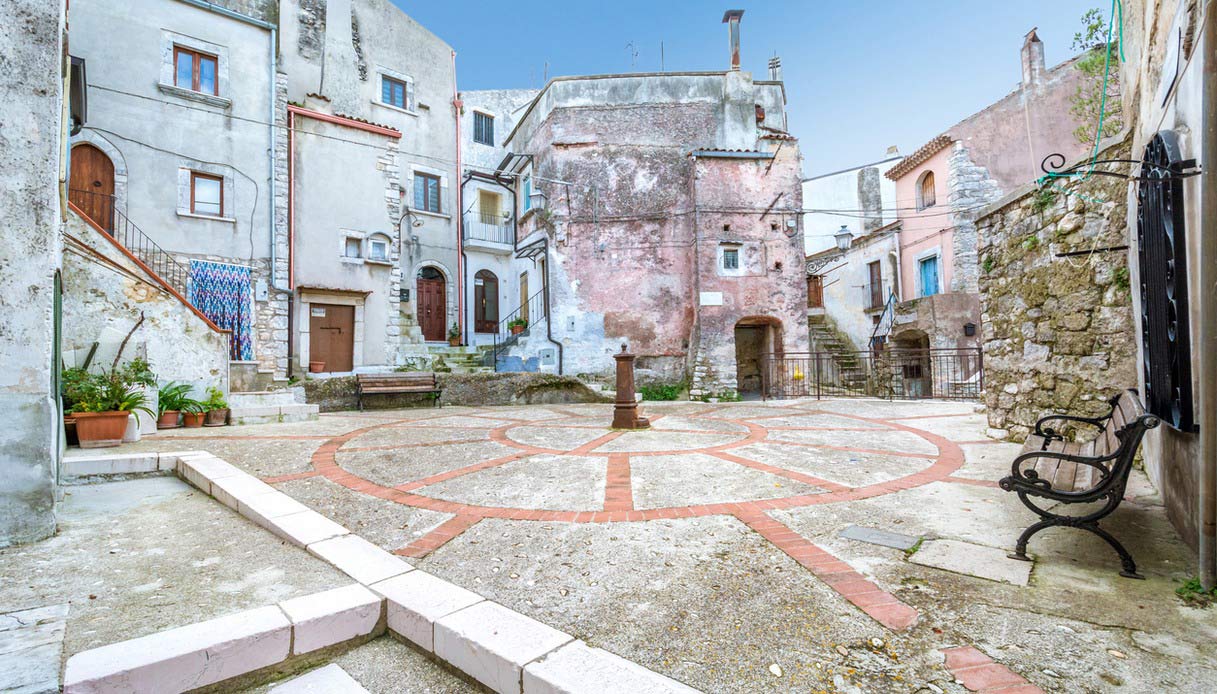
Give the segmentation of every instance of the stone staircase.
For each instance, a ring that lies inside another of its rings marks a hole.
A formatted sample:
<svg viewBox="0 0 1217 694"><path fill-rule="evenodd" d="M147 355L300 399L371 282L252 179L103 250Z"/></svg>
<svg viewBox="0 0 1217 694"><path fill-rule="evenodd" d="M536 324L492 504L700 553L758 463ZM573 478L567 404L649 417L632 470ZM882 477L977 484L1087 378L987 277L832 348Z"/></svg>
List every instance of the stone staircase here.
<svg viewBox="0 0 1217 694"><path fill-rule="evenodd" d="M303 385L276 390L249 392L232 392L227 398L230 409L230 422L235 425L292 422L310 421L318 419L319 405L306 403Z"/></svg>
<svg viewBox="0 0 1217 694"><path fill-rule="evenodd" d="M835 367L836 379L830 378L831 382L850 391L862 390L866 388L868 377L867 365L857 349L836 327L835 323L826 314L810 315L808 321L811 351L829 354Z"/></svg>
<svg viewBox="0 0 1217 694"><path fill-rule="evenodd" d="M435 358L434 370L438 372L463 373L486 373L494 371L493 367L484 365L482 348L469 346L462 346L454 347L446 345L436 345L428 344L427 349Z"/></svg>

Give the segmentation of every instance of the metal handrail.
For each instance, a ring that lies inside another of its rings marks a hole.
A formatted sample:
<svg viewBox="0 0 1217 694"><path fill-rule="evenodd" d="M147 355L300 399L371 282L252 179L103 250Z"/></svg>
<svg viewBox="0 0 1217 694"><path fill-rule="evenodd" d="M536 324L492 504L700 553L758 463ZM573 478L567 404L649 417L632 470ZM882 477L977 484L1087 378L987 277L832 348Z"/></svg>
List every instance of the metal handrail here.
<svg viewBox="0 0 1217 694"><path fill-rule="evenodd" d="M867 344L873 351L879 334L880 328L883 327L886 319L888 323L888 328L883 334L885 337L890 331L890 324L894 317L894 312L895 296L893 291L889 291L889 295L879 319L876 323L871 336Z"/></svg>
<svg viewBox="0 0 1217 694"><path fill-rule="evenodd" d="M464 238L511 245L515 243L514 220L509 217L505 218L500 215L473 211L475 212L466 212L463 225L464 233Z"/></svg>
<svg viewBox="0 0 1217 694"><path fill-rule="evenodd" d="M526 321L525 330L530 328L542 319L548 317L547 307L545 299L547 288L543 287L503 319L499 323L494 334L492 362L496 372L498 367L498 357L501 351L507 348L510 337L508 324L522 317ZM500 343L500 335L503 339Z"/></svg>
<svg viewBox="0 0 1217 694"><path fill-rule="evenodd" d="M188 268L177 261L117 209L114 196L81 189L69 189L69 200L81 210L109 236L129 251L152 272L169 285L183 297L187 295L190 274Z"/></svg>

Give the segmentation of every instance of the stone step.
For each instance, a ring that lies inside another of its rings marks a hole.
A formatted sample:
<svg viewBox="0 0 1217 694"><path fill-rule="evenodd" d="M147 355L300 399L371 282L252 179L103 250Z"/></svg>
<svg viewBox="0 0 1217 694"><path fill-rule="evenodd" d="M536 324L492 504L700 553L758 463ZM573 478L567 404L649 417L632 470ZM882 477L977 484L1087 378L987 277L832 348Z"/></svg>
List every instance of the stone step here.
<svg viewBox="0 0 1217 694"><path fill-rule="evenodd" d="M300 404L307 402L303 386L295 386L278 390L232 393L227 398L230 408L235 409Z"/></svg>
<svg viewBox="0 0 1217 694"><path fill-rule="evenodd" d="M317 420L319 415L319 405L304 403L289 403L285 404L251 407L231 408L230 417L231 424L241 425L311 421Z"/></svg>
<svg viewBox="0 0 1217 694"><path fill-rule="evenodd" d="M330 664L289 680L270 689L268 694L369 694L367 690L338 665Z"/></svg>

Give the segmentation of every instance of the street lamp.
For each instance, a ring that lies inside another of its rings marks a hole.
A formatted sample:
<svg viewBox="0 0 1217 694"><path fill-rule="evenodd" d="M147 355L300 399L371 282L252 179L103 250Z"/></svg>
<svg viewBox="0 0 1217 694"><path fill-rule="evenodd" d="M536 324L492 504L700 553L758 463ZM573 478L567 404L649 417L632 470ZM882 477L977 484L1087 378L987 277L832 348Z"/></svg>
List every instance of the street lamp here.
<svg viewBox="0 0 1217 694"><path fill-rule="evenodd" d="M830 263L840 260L851 246L853 235L848 229L846 225L842 225L839 231L833 235L837 247L830 252L823 251L811 257L807 260L805 268L808 275L814 275Z"/></svg>
<svg viewBox="0 0 1217 694"><path fill-rule="evenodd" d="M834 237L838 251L843 253L849 250L853 237L852 233L848 230L846 225L842 225L839 231L834 234Z"/></svg>

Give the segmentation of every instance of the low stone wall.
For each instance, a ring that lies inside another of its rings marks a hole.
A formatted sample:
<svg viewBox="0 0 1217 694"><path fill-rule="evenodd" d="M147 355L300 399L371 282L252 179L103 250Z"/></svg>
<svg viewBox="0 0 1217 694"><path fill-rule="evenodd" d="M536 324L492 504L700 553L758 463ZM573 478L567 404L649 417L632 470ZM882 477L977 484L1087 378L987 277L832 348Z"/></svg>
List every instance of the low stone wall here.
<svg viewBox="0 0 1217 694"><path fill-rule="evenodd" d="M594 391L581 381L573 377L534 373L482 373L478 374L439 374L439 383L443 389L442 404L474 406L536 404L561 404L611 402L611 398ZM319 405L322 412L328 412L358 409L354 376L334 378L309 379L304 382L307 402ZM365 399L365 409L388 409L419 406L432 407L432 396L425 394L403 394L399 395L378 395Z"/></svg>
<svg viewBox="0 0 1217 694"><path fill-rule="evenodd" d="M978 220L985 385L985 402L992 434L1021 441L1044 413L1063 412L1092 415L1107 413L1105 400L1120 390L1137 386L1135 333L1129 284L1128 251L1112 251L1062 258L1057 253L1125 245L1127 240L1126 180L1093 175L1088 178L1059 179L1046 192L1034 187L1017 192L983 211ZM1099 159L1129 158L1126 142L1106 147Z"/></svg>

